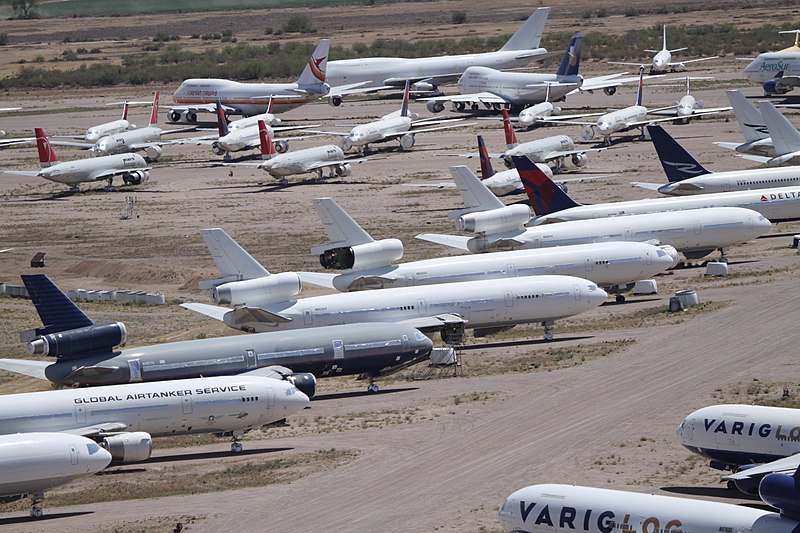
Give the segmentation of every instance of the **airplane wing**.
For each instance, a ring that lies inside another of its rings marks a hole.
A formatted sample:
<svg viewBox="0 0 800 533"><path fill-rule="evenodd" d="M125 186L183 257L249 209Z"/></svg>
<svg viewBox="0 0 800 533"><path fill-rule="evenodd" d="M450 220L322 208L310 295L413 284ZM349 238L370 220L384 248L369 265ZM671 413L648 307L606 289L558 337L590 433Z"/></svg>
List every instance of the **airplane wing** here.
<svg viewBox="0 0 800 533"><path fill-rule="evenodd" d="M722 479L731 480L746 479L771 473L793 473L800 465L800 454L796 454L791 456L757 466L738 472L723 476Z"/></svg>
<svg viewBox="0 0 800 533"><path fill-rule="evenodd" d="M125 174L130 172L136 170L146 171L151 169L151 167L144 167L146 168L126 169L107 169L101 172L91 175L91 179L96 181L103 180L113 176Z"/></svg>
<svg viewBox="0 0 800 533"><path fill-rule="evenodd" d="M681 66L685 64L714 59L718 58L720 56L709 56L711 57L706 57L688 60L677 62L671 62L668 64L670 67L675 66Z"/></svg>
<svg viewBox="0 0 800 533"><path fill-rule="evenodd" d="M580 87L567 94L572 94L580 92L586 92L615 87L630 83L638 82L639 78L636 76L623 77L625 73L618 74L595 77L587 78L586 77ZM662 75L655 75L648 78L651 79L664 76Z"/></svg>
<svg viewBox="0 0 800 533"><path fill-rule="evenodd" d="M455 324L462 324L467 322L463 318L455 314L444 314L426 317L418 317L411 319L402 321L399 323L409 325L421 331L437 330L446 325Z"/></svg>
<svg viewBox="0 0 800 533"><path fill-rule="evenodd" d="M476 124L475 122L463 122L459 121L458 123L453 123L432 127L427 127L415 128L412 124L412 129L407 132L399 132L387 135L385 136L388 138L401 136L407 133L413 133L430 132L461 127L464 127Z"/></svg>
<svg viewBox="0 0 800 533"><path fill-rule="evenodd" d="M44 361L13 359L4 358L0 360L0 369L19 374L24 375L38 379L45 380L49 379L45 375L45 368L51 365L52 363Z"/></svg>
<svg viewBox="0 0 800 533"><path fill-rule="evenodd" d="M552 116L548 117L544 117L537 120L538 123L545 123L566 124L573 125L592 126L596 125L596 122L583 121L557 116ZM600 116L606 113L600 113ZM585 116L590 116L588 115L582 115Z"/></svg>
<svg viewBox="0 0 800 533"><path fill-rule="evenodd" d="M548 153L541 158L546 161L562 157L566 157L575 154L579 154L589 152L595 152L602 151L607 149L607 147L600 148L592 148L576 150L564 151L553 151Z"/></svg>
<svg viewBox="0 0 800 533"><path fill-rule="evenodd" d="M492 93L486 92L479 93L476 93L464 95L453 95L419 99L421 101L433 101L452 102L488 104L511 104L508 100Z"/></svg>
<svg viewBox="0 0 800 533"><path fill-rule="evenodd" d="M86 149L92 149L95 145L94 143L80 142L64 141L48 140L49 144L56 146L61 146L77 148Z"/></svg>
<svg viewBox="0 0 800 533"><path fill-rule="evenodd" d="M610 64L630 66L634 66L642 68L647 68L652 66L651 62L644 63L640 62L628 62L612 61L607 62Z"/></svg>
<svg viewBox="0 0 800 533"><path fill-rule="evenodd" d="M627 123L625 129L628 130L642 125L646 125L660 122L671 121L675 120L675 117L663 117L659 118L647 119L644 120Z"/></svg>
<svg viewBox="0 0 800 533"><path fill-rule="evenodd" d="M695 109L690 117L699 117L705 115L714 114L729 111L733 108L729 106L728 107L710 108L699 108ZM661 109L652 111L648 114L656 115L677 117L677 106L672 106L668 109ZM688 118L686 117L678 117L681 118Z"/></svg>
<svg viewBox="0 0 800 533"><path fill-rule="evenodd" d="M736 150L738 146L739 146L743 143L733 142L722 142L716 141L712 143L723 148L731 150Z"/></svg>
<svg viewBox="0 0 800 533"><path fill-rule="evenodd" d="M128 425L121 422L105 422L103 423L95 424L88 426L78 428L74 428L66 430L62 430L62 432L86 437L105 436L122 432L128 429Z"/></svg>
<svg viewBox="0 0 800 533"><path fill-rule="evenodd" d="M243 373L240 375L247 376L267 377L280 380L293 373L292 370L286 367L278 365L273 365L254 369Z"/></svg>
<svg viewBox="0 0 800 533"><path fill-rule="evenodd" d="M334 288L333 283L333 279L338 275L332 274L309 272L296 272L303 283L307 283L326 288Z"/></svg>
<svg viewBox="0 0 800 533"><path fill-rule="evenodd" d="M15 175L26 176L34 176L32 177L38 176L39 172L40 171L35 171L15 170L4 170L3 173Z"/></svg>
<svg viewBox="0 0 800 533"><path fill-rule="evenodd" d="M309 171L332 166L337 165L356 163L362 163L368 159L347 159L332 161L319 161L311 163L305 167L308 172Z"/></svg>
<svg viewBox="0 0 800 533"><path fill-rule="evenodd" d="M632 186L645 189L647 190L658 191L663 184L654 183L640 182L631 182Z"/></svg>
<svg viewBox="0 0 800 533"><path fill-rule="evenodd" d="M471 237L466 236L447 235L435 234L420 234L415 236L415 238L426 241L444 245L449 247L456 248L460 250L469 251L467 244Z"/></svg>
<svg viewBox="0 0 800 533"><path fill-rule="evenodd" d="M180 112L190 111L199 112L216 113L216 104L196 104L194 105L176 105L170 106L170 110ZM238 109L232 107L224 104L220 104L224 112L234 114L238 113Z"/></svg>
<svg viewBox="0 0 800 533"><path fill-rule="evenodd" d="M27 138L18 138L4 139L0 139L0 147L10 146L20 144L31 142L35 142L37 138L33 137Z"/></svg>
<svg viewBox="0 0 800 533"><path fill-rule="evenodd" d="M768 157L749 154L735 154L739 157L743 158L747 160L756 162L764 164L769 162L772 159Z"/></svg>
<svg viewBox="0 0 800 533"><path fill-rule="evenodd" d="M271 324L291 322L291 318L256 307L238 307L233 309L206 304L196 303L183 303L181 306L192 311L205 315L220 321L225 321L225 316L232 312L233 322L235 324L257 322Z"/></svg>

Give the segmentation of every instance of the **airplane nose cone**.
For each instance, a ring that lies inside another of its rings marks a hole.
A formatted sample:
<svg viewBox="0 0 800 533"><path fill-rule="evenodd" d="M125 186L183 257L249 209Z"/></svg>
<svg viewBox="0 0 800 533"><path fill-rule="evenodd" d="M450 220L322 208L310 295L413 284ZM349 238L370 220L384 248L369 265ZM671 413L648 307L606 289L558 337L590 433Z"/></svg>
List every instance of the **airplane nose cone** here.
<svg viewBox="0 0 800 533"><path fill-rule="evenodd" d="M288 416L300 412L310 403L308 396L289 383L286 383L280 403L281 403L284 409L283 415Z"/></svg>
<svg viewBox="0 0 800 533"><path fill-rule="evenodd" d="M518 505L512 498L507 498L499 510L499 520L501 524L502 529L507 532L512 531L513 525L513 521L511 509Z"/></svg>
<svg viewBox="0 0 800 533"><path fill-rule="evenodd" d="M665 264L669 264L666 268L671 268L677 265L679 259L678 252L673 246L667 245L659 246L659 250L664 253L663 257L660 252L657 260Z"/></svg>
<svg viewBox="0 0 800 533"><path fill-rule="evenodd" d="M607 132L610 128L611 126L610 122L606 121L603 121L598 123L597 127L600 132L603 133Z"/></svg>
<svg viewBox="0 0 800 533"><path fill-rule="evenodd" d="M591 284L586 286L583 290L586 297L586 300L590 307L596 307L604 303L608 298L608 293L604 290L595 284Z"/></svg>
<svg viewBox="0 0 800 533"><path fill-rule="evenodd" d="M87 473L96 473L101 471L107 467L112 460L112 456L109 451L97 444L92 442L86 445L87 456L86 461Z"/></svg>

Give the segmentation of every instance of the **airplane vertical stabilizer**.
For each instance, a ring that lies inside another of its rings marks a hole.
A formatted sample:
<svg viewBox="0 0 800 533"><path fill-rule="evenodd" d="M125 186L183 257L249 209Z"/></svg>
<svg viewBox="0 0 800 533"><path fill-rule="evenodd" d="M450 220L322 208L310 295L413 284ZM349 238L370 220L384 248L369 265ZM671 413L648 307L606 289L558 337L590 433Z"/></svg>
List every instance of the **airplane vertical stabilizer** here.
<svg viewBox="0 0 800 533"><path fill-rule="evenodd" d="M39 158L41 167L48 167L59 162L56 154L54 150L42 128L35 128L35 134Z"/></svg>
<svg viewBox="0 0 800 533"><path fill-rule="evenodd" d="M222 277L220 279L201 283L199 288L208 288L229 281L240 281L268 276L271 274L223 230L219 228L202 229L202 236Z"/></svg>
<svg viewBox="0 0 800 533"><path fill-rule="evenodd" d="M271 138L268 127L262 119L257 121L259 132L261 156L265 160L270 159L276 155L277 155L277 150Z"/></svg>
<svg viewBox="0 0 800 533"><path fill-rule="evenodd" d="M642 66L639 71L639 79L636 97L635 106L642 106L643 87L643 83L644 67Z"/></svg>
<svg viewBox="0 0 800 533"><path fill-rule="evenodd" d="M158 122L159 98L159 91L155 91L155 94L153 104L153 108L152 108L150 120L148 126L156 126Z"/></svg>
<svg viewBox="0 0 800 533"><path fill-rule="evenodd" d="M648 125L647 128L652 141L668 180L671 183L702 175L710 174L710 171L701 164L692 156L671 136L659 125Z"/></svg>
<svg viewBox="0 0 800 533"><path fill-rule="evenodd" d="M409 104L410 84L410 80L406 80L405 83L403 98L400 111L400 116L405 117L409 117Z"/></svg>
<svg viewBox="0 0 800 533"><path fill-rule="evenodd" d="M220 138L229 135L229 130L227 120L219 99L216 100L215 107L217 120L218 130L218 134Z"/></svg>
<svg viewBox="0 0 800 533"><path fill-rule="evenodd" d="M310 57L306 66L297 81L298 86L302 88L310 86L320 86L326 82L326 72L330 46L330 39L321 39L317 46Z"/></svg>
<svg viewBox="0 0 800 533"><path fill-rule="evenodd" d="M556 74L559 76L577 76L579 73L581 48L582 44L582 32L578 31L572 37L566 50Z"/></svg>
<svg viewBox="0 0 800 533"><path fill-rule="evenodd" d="M768 138L769 134L761 114L738 90L725 91L732 106L736 117L740 125L745 141L749 143Z"/></svg>
<svg viewBox="0 0 800 533"><path fill-rule="evenodd" d="M518 142L517 138L512 125L508 112L506 108L502 109L503 125L505 136L507 149L511 149L517 146Z"/></svg>
<svg viewBox="0 0 800 533"><path fill-rule="evenodd" d="M129 105L128 101L125 101L123 105L123 109L121 119L126 121L128 117Z"/></svg>
<svg viewBox="0 0 800 533"><path fill-rule="evenodd" d="M324 248L329 248L331 244L340 247L349 247L374 242L373 238L343 209L331 198L317 198L313 200L314 206L328 236L329 242Z"/></svg>
<svg viewBox="0 0 800 533"><path fill-rule="evenodd" d="M486 179L494 175L495 173L488 154L482 135L478 135L477 139L479 154L481 177L482 179Z"/></svg>
<svg viewBox="0 0 800 533"><path fill-rule="evenodd" d="M764 101L758 104L761 114L768 129L777 155L781 155L788 154L800 151L800 134L793 124L769 102Z"/></svg>
<svg viewBox="0 0 800 533"><path fill-rule="evenodd" d="M455 219L466 213L485 211L506 207L505 204L496 197L467 166L454 166L449 168L454 181L465 205L464 209L455 210L448 213L448 218Z"/></svg>
<svg viewBox="0 0 800 533"><path fill-rule="evenodd" d="M534 212L538 216L544 216L574 207L578 207L582 204L577 203L560 188L526 156L512 156L513 163L517 169L524 188Z"/></svg>
<svg viewBox="0 0 800 533"><path fill-rule="evenodd" d="M534 49L539 47L546 22L550 11L550 7L542 7L536 9L526 21L512 36L499 51L529 50Z"/></svg>
<svg viewBox="0 0 800 533"><path fill-rule="evenodd" d="M44 274L21 275L23 282L44 326L35 330L37 336L65 331L93 325L93 321L88 317Z"/></svg>

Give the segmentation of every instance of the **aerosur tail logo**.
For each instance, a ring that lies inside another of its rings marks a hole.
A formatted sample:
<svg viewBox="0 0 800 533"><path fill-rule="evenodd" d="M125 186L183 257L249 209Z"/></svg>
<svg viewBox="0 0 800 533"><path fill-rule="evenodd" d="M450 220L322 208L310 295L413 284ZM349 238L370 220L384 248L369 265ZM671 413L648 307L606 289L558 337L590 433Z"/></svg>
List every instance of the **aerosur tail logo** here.
<svg viewBox="0 0 800 533"><path fill-rule="evenodd" d="M691 174L701 174L702 172L695 163L666 161L663 161L663 164L671 167L682 173Z"/></svg>
<svg viewBox="0 0 800 533"><path fill-rule="evenodd" d="M313 75L321 82L325 82L326 76L325 71L320 68L321 63L325 60L327 56L322 56L321 58L317 59L312 56L308 61L308 65Z"/></svg>

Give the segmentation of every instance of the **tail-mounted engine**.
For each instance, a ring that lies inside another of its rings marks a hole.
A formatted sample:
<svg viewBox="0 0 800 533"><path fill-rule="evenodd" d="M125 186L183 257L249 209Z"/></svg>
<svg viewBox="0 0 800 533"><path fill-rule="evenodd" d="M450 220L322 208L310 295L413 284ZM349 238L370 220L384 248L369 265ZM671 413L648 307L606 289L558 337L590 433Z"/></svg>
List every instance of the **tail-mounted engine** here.
<svg viewBox="0 0 800 533"><path fill-rule="evenodd" d="M212 298L216 304L231 305L248 305L252 306L285 301L300 292L302 288L302 283L298 275L292 272L287 272L254 279L226 283L215 287L212 291Z"/></svg>
<svg viewBox="0 0 800 533"><path fill-rule="evenodd" d="M361 270L391 265L395 261L401 259L403 255L403 246L401 241L397 239L385 239L350 247L343 247L326 250L320 255L320 263L323 268L331 270Z"/></svg>
<svg viewBox="0 0 800 533"><path fill-rule="evenodd" d="M100 353L110 353L114 347L124 345L127 337L126 327L120 322L109 322L43 335L36 338L27 343L27 350L30 355L41 355L65 358Z"/></svg>
<svg viewBox="0 0 800 533"><path fill-rule="evenodd" d="M456 221L456 230L474 233L492 233L518 229L524 226L530 219L531 215L529 206L518 204L490 210L466 214L459 217Z"/></svg>
<svg viewBox="0 0 800 533"><path fill-rule="evenodd" d="M111 454L113 462L124 463L138 462L146 460L150 457L152 450L152 439L149 433L143 432L131 432L105 437L102 441L102 446Z"/></svg>
<svg viewBox="0 0 800 533"><path fill-rule="evenodd" d="M794 520L800 520L800 480L797 476L775 473L764 476L760 483L758 491L761 498L767 504L780 510L780 514Z"/></svg>

